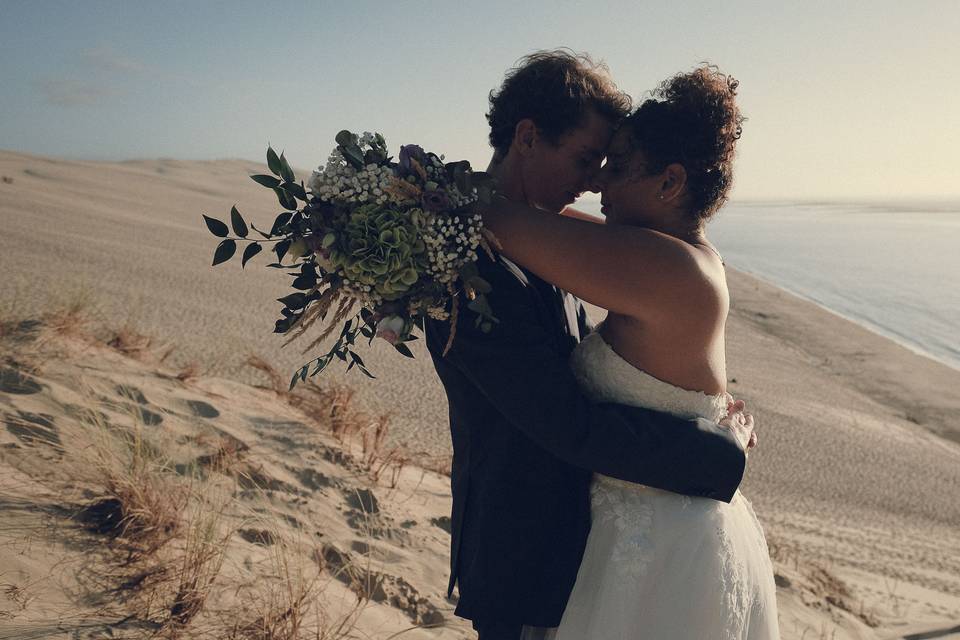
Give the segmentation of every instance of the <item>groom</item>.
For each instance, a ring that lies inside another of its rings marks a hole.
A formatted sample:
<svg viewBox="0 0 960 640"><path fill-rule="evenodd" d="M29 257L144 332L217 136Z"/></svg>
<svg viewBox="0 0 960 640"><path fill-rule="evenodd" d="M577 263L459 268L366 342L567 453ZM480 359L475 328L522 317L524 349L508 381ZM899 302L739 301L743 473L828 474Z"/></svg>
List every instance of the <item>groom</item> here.
<svg viewBox="0 0 960 640"><path fill-rule="evenodd" d="M686 420L641 408L592 402L582 393L567 362L572 349L591 329L582 303L501 256L494 261L481 254L480 273L492 286L491 305L498 321L487 334L476 327L473 313L460 312L451 350L442 356L450 331L449 322L430 320L426 328L427 343L448 399L453 450L452 483L453 507L450 594L457 583L460 597L455 614L472 620L481 640L519 640L524 627L557 627L574 584L590 526L590 483L592 471L686 495L730 501L741 480L753 421L736 412L724 426L701 420ZM600 68L584 56L555 51L533 54L508 73L499 91L490 94L490 141L495 151L489 168L506 196L558 214L590 186L617 121L628 113L629 102Z"/></svg>

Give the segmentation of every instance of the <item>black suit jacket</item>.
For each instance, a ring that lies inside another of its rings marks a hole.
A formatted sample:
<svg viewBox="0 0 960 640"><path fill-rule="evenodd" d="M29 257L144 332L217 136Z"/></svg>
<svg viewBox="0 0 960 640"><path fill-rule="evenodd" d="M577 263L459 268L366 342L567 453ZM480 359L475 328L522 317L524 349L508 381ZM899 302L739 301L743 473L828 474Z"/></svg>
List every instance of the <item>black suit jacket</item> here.
<svg viewBox="0 0 960 640"><path fill-rule="evenodd" d="M590 401L580 389L567 362L571 351L587 328L581 303L502 257L495 262L483 255L478 264L481 275L494 287L489 300L498 322L488 334L475 327L475 314L461 307L453 346L445 357L441 355L450 330L448 321L429 321L425 329L428 347L447 395L453 448L451 574L448 593L459 583L457 615L474 620L522 623L539 626L558 625L576 577L590 526L589 482L595 472L687 495L730 501L741 480L746 457L730 430L705 420L687 420L640 408Z"/></svg>

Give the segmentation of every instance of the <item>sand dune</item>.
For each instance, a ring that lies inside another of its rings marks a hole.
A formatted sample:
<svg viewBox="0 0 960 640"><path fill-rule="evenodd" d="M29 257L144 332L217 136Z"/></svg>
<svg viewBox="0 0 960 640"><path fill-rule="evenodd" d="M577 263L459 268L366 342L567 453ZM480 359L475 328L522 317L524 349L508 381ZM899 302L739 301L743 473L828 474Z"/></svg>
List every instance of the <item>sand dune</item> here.
<svg viewBox="0 0 960 640"><path fill-rule="evenodd" d="M960 619L960 388L960 373L916 354L820 308L732 269L728 275L734 304L729 324L728 365L731 392L746 400L758 419L761 445L751 458L743 492L751 499L780 559L783 637L904 637L947 637ZM215 239L202 227L201 212L224 220L233 203L258 226L268 227L279 210L271 194L245 177L265 168L245 161L200 162L153 160L110 163L66 161L0 151L0 204L0 259L3 317L29 317L81 294L97 302L101 321L116 326L129 323L175 348L165 364L173 370L198 362L217 394L229 387L231 402L264 376L243 363L254 353L288 374L313 355L300 353L296 342L280 351L281 337L271 333L280 305L273 300L287 293L285 274L264 267L265 253L253 260L242 274L238 260L210 268ZM350 382L363 406L393 415L392 442L438 457L448 453L444 395L423 351L413 362L378 344L366 360L379 379L374 381L333 370L323 374L328 380ZM821 567L848 587L842 607L827 604L810 567ZM244 426L246 441L261 442L265 434ZM443 575L429 576L435 592L442 589ZM264 404L261 416L280 410ZM17 404L17 411L40 412ZM436 559L435 573L446 571Z"/></svg>

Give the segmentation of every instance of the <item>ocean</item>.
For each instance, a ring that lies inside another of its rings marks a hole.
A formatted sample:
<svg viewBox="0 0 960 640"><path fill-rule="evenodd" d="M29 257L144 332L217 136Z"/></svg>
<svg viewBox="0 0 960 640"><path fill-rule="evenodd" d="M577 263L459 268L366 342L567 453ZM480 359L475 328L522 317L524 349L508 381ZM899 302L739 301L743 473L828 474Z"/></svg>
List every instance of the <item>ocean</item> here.
<svg viewBox="0 0 960 640"><path fill-rule="evenodd" d="M730 202L709 225L706 233L723 256L727 265L753 275L822 306L922 354L960 370L960 203L936 203L913 205L881 203ZM583 200L574 205L587 212L599 214L600 202Z"/></svg>

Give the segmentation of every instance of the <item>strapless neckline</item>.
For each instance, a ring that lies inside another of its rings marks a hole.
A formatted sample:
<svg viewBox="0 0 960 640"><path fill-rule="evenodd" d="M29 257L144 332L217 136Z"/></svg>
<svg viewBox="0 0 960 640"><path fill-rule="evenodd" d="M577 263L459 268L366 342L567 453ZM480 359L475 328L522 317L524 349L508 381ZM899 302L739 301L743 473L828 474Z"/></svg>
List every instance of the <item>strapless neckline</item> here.
<svg viewBox="0 0 960 640"><path fill-rule="evenodd" d="M726 414L729 395L725 393L715 394L683 388L662 380L635 366L619 355L597 330L583 338L571 354L571 365L578 380L593 399L644 407L686 417L700 417L717 421Z"/></svg>

